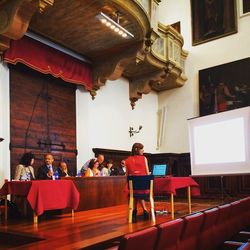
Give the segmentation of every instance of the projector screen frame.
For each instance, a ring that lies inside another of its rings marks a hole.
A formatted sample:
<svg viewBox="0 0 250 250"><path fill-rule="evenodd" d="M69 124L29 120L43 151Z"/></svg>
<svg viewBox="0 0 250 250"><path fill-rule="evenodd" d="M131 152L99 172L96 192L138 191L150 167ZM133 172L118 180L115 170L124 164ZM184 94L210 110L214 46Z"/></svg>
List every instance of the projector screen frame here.
<svg viewBox="0 0 250 250"><path fill-rule="evenodd" d="M206 176L220 176L235 175L250 174L250 106L219 113L209 115L191 119L188 120L189 140L190 149L191 171L191 176L197 177ZM245 157L245 161L220 163L197 163L197 153L195 149L194 134L194 127L199 127L204 126L204 127L213 122L218 123L232 120L237 119L243 117L244 132L245 152L244 150Z"/></svg>

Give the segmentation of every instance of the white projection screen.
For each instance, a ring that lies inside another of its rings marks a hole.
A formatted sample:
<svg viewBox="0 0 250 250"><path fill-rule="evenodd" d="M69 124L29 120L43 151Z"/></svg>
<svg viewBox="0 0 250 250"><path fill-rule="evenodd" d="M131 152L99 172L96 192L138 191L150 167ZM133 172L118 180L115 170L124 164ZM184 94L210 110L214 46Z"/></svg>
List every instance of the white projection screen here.
<svg viewBox="0 0 250 250"><path fill-rule="evenodd" d="M191 174L195 176L208 175L208 176L215 175L219 176L250 173L250 107L246 107L201 117L188 120L189 138L191 161Z"/></svg>

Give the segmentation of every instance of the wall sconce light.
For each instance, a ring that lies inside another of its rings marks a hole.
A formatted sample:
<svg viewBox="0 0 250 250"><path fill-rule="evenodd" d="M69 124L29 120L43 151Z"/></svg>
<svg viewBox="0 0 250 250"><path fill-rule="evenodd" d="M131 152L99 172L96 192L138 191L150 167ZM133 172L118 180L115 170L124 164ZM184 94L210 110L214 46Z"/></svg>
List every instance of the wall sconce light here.
<svg viewBox="0 0 250 250"><path fill-rule="evenodd" d="M132 37L133 39L134 35L124 28L119 24L119 12L115 13L117 14L117 21L115 21L106 15L102 12L100 12L96 17L105 25L124 38L128 38Z"/></svg>
<svg viewBox="0 0 250 250"><path fill-rule="evenodd" d="M133 127L129 127L129 131L128 131L130 135L130 137L134 136L134 134L139 133L142 128L142 126L140 125L138 130L134 130L134 128Z"/></svg>

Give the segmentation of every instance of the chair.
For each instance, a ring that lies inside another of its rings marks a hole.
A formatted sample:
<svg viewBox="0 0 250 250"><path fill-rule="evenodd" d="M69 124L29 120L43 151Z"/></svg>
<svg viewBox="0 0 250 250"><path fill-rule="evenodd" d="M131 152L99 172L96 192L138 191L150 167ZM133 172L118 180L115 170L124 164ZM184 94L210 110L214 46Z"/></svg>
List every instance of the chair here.
<svg viewBox="0 0 250 250"><path fill-rule="evenodd" d="M249 230L245 230L246 224L247 226L248 212L247 199L242 199L237 201L231 202L231 207L232 205L230 220L232 221L231 226L232 237L231 240L242 242L247 242L250 238L250 232Z"/></svg>
<svg viewBox="0 0 250 250"><path fill-rule="evenodd" d="M158 225L158 237L156 243L155 250L174 250L178 249L178 245L180 236L182 231L183 225L183 219L179 218L171 221L162 223Z"/></svg>
<svg viewBox="0 0 250 250"><path fill-rule="evenodd" d="M203 210L204 218L203 223L201 227L200 235L199 240L199 249L202 250L208 250L215 249L216 247L216 242L214 241L215 235L214 229L216 221L218 216L219 210L218 208L211 208L213 209L208 209L204 211Z"/></svg>
<svg viewBox="0 0 250 250"><path fill-rule="evenodd" d="M4 200L3 204L1 203L0 206L0 216L3 212L4 213L4 217L5 221L7 221L8 215L8 206L7 195L4 194L4 190L3 192L0 188L0 199L2 203L3 199Z"/></svg>
<svg viewBox="0 0 250 250"><path fill-rule="evenodd" d="M153 193L153 184L154 176L152 175L147 175L143 176L129 176L127 177L129 189L129 223L132 223L132 217L133 209L134 199L145 199L149 198L150 204L151 213L152 221L155 222L154 204ZM149 192L141 192L147 190Z"/></svg>
<svg viewBox="0 0 250 250"><path fill-rule="evenodd" d="M243 225L244 229L248 229L249 232L250 230L250 196L247 197L241 200L243 209L244 210L241 216L241 220L243 221Z"/></svg>
<svg viewBox="0 0 250 250"><path fill-rule="evenodd" d="M239 250L250 250L250 242L248 242L243 244L242 245L242 246L237 249Z"/></svg>
<svg viewBox="0 0 250 250"><path fill-rule="evenodd" d="M248 242L244 242L232 241L225 241L223 245L224 246L219 249L225 250L223 249L228 250L250 250L250 239Z"/></svg>
<svg viewBox="0 0 250 250"><path fill-rule="evenodd" d="M203 222L204 215L200 212L194 214L188 215L185 217L184 218L184 226L181 234L180 241L178 247L178 249L183 250L194 250L198 249L198 244L200 229Z"/></svg>
<svg viewBox="0 0 250 250"><path fill-rule="evenodd" d="M238 201L231 202L231 211L229 221L230 239L233 235L235 237L240 231L241 230L244 228L244 224L241 217L244 213L243 206L242 207L242 203L239 199Z"/></svg>
<svg viewBox="0 0 250 250"><path fill-rule="evenodd" d="M121 241L118 249L121 250L136 250L141 249L146 250L150 250L154 249L154 247L157 237L157 228L155 227L151 227L149 228L143 229L143 230L131 233L125 235Z"/></svg>
<svg viewBox="0 0 250 250"><path fill-rule="evenodd" d="M228 225L229 225L229 221L231 210L231 204L226 204L218 206L219 211L218 218L215 225L214 229L216 246L220 246L225 241L229 239L230 237L230 233Z"/></svg>

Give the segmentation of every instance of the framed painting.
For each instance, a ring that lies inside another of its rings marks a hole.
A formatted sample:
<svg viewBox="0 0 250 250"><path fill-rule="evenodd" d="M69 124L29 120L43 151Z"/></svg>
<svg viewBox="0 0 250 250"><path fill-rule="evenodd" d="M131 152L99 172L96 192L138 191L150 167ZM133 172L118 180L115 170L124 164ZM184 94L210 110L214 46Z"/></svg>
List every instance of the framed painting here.
<svg viewBox="0 0 250 250"><path fill-rule="evenodd" d="M240 17L242 17L250 14L250 1L248 0L237 0L239 1L239 5Z"/></svg>
<svg viewBox="0 0 250 250"><path fill-rule="evenodd" d="M203 43L226 36L230 35L237 32L237 23L236 4L235 0L191 0L192 30L192 44L197 45Z"/></svg>
<svg viewBox="0 0 250 250"><path fill-rule="evenodd" d="M199 71L199 100L200 116L202 116L224 111L243 107L250 106L250 58L246 58L244 59L225 64L205 69Z"/></svg>

